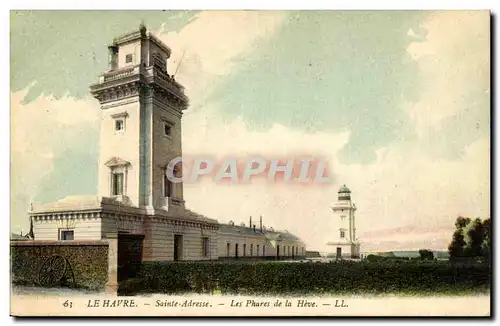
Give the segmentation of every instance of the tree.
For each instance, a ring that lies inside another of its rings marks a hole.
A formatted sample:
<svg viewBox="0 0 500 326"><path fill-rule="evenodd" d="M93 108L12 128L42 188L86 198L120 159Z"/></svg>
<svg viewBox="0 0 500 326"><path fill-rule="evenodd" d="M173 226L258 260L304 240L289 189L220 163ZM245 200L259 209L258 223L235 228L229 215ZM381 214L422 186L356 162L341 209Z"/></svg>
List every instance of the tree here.
<svg viewBox="0 0 500 326"><path fill-rule="evenodd" d="M471 221L471 219L467 217L465 217L459 216L456 221L455 224L456 229L464 229Z"/></svg>
<svg viewBox="0 0 500 326"><path fill-rule="evenodd" d="M450 255L450 259L454 259L460 257L472 257L476 258L481 257L485 258L485 260L489 260L491 244L491 223L489 218L483 221L479 218L472 219L470 218L459 216L455 222L455 230L453 234L452 241L448 247L448 251Z"/></svg>
<svg viewBox="0 0 500 326"><path fill-rule="evenodd" d="M491 246L491 222L489 218L483 222L483 227L484 237L482 245L482 256L488 261L490 260Z"/></svg>
<svg viewBox="0 0 500 326"><path fill-rule="evenodd" d="M420 259L425 260L434 260L434 254L431 250L425 249L419 249Z"/></svg>
<svg viewBox="0 0 500 326"><path fill-rule="evenodd" d="M463 234L461 229L458 229L454 231L452 241L448 247L448 251L451 259L464 256L464 247L466 243L465 242Z"/></svg>
<svg viewBox="0 0 500 326"><path fill-rule="evenodd" d="M482 222L478 217L471 222L467 226L465 233L466 235L465 240L466 244L464 249L466 256L471 257L481 257L483 253L483 246L485 234L483 224Z"/></svg>

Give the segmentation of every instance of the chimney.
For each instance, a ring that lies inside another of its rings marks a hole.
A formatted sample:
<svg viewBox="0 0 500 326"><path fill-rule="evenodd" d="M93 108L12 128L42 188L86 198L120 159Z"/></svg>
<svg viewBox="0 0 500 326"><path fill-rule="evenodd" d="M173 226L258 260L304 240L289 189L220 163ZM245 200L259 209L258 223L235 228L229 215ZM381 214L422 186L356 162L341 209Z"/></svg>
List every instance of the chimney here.
<svg viewBox="0 0 500 326"><path fill-rule="evenodd" d="M262 214L260 217L260 229L262 232L263 227L262 222Z"/></svg>
<svg viewBox="0 0 500 326"><path fill-rule="evenodd" d="M256 232L256 225L253 225L253 231Z"/></svg>
<svg viewBox="0 0 500 326"><path fill-rule="evenodd" d="M252 227L252 216L250 216L249 221L249 227Z"/></svg>

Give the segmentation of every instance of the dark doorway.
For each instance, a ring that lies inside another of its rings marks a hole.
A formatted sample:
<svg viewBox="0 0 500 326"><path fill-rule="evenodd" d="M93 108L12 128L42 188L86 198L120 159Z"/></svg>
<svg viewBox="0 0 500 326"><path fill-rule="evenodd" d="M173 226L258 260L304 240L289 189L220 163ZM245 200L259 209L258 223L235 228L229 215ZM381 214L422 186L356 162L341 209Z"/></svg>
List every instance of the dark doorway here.
<svg viewBox="0 0 500 326"><path fill-rule="evenodd" d="M279 260L280 254L280 247L278 244L277 246L276 256Z"/></svg>
<svg viewBox="0 0 500 326"><path fill-rule="evenodd" d="M238 258L238 244L235 244L235 257Z"/></svg>
<svg viewBox="0 0 500 326"><path fill-rule="evenodd" d="M342 249L341 247L337 247L336 252L336 259L340 259L342 255Z"/></svg>
<svg viewBox="0 0 500 326"><path fill-rule="evenodd" d="M118 234L118 283L129 278L135 277L139 271L142 261L143 241L144 237L143 235L123 234Z"/></svg>
<svg viewBox="0 0 500 326"><path fill-rule="evenodd" d="M176 235L178 234L174 235L174 261L177 261L182 260L183 235Z"/></svg>

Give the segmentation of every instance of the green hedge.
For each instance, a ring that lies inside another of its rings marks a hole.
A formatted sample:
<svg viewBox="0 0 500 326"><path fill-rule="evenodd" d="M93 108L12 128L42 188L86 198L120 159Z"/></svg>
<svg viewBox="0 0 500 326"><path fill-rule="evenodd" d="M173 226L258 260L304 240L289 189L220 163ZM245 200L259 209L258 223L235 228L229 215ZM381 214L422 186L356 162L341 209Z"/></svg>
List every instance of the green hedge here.
<svg viewBox="0 0 500 326"><path fill-rule="evenodd" d="M491 274L489 266L484 264L467 264L453 265L448 262L418 261L387 261L373 262L363 261L359 262L347 261L324 263L296 262L194 262L155 262L143 264L137 278L126 281L120 285L119 294L124 295L132 295L140 293L167 293L172 294L189 293L213 293L251 295L279 295L320 294L343 294L399 292L471 291L489 287Z"/></svg>
<svg viewBox="0 0 500 326"><path fill-rule="evenodd" d="M74 274L75 284L69 284L81 288L93 290L100 290L104 288L108 278L108 245L57 245L45 244L21 245L11 244L11 283L17 285L23 285L38 286L38 279L40 268L45 261L53 255L60 255L68 259Z"/></svg>

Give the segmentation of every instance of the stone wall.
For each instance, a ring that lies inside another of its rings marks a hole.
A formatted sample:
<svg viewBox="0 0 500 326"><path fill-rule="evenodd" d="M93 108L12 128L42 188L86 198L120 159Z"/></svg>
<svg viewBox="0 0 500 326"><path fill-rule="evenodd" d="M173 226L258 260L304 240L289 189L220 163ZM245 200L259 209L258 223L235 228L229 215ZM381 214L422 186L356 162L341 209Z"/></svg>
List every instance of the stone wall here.
<svg viewBox="0 0 500 326"><path fill-rule="evenodd" d="M45 261L54 255L59 255L67 259L74 275L76 287L97 290L103 290L108 280L108 241L87 241L11 241L10 245L11 263L11 282L15 284L37 286L39 285L39 272L42 265Z"/></svg>

